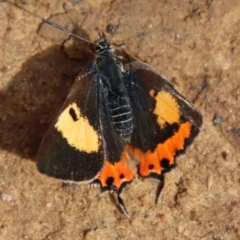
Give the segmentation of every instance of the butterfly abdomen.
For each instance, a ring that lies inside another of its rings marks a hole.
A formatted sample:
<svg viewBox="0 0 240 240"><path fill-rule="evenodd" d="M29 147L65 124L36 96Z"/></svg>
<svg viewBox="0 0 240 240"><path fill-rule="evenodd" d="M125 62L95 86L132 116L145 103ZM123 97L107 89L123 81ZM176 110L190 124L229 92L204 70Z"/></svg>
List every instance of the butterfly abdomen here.
<svg viewBox="0 0 240 240"><path fill-rule="evenodd" d="M118 133L126 142L130 141L131 134L133 130L133 120L131 108L127 96L116 96L111 93L109 93L109 103L108 107L109 109L109 113L111 117L113 126Z"/></svg>

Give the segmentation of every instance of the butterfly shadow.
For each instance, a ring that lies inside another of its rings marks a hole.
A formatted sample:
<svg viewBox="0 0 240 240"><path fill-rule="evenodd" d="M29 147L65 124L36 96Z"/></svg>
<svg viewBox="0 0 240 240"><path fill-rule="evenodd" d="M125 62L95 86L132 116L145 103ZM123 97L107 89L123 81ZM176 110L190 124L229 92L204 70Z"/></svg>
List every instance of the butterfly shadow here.
<svg viewBox="0 0 240 240"><path fill-rule="evenodd" d="M61 46L56 46L49 48L42 52L33 56L24 63L20 71L14 76L7 86L0 91L0 132L1 136L0 141L0 148L19 155L19 156L30 159L34 161L38 148L45 133L56 116L62 105L76 77L81 70L94 56L90 51L84 51L85 48L79 48L73 44L65 49ZM65 52L75 52L80 56L80 59L72 58Z"/></svg>

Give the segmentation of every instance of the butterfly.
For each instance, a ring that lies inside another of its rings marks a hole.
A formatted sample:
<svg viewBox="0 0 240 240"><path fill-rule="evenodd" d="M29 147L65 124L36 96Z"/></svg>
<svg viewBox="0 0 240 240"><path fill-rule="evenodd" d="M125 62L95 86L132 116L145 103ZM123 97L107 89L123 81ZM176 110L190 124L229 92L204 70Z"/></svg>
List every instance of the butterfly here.
<svg viewBox="0 0 240 240"><path fill-rule="evenodd" d="M136 61L123 63L121 58L114 54L109 42L103 34L99 34L99 40L95 52L95 59L86 65L77 77L58 115L50 127L43 139L37 155L37 166L40 172L49 176L70 182L89 183L99 183L103 191L116 191L118 198L118 202L123 212L129 217L123 200L120 196L122 191L134 178L134 173L129 166L129 161L138 160L138 171L141 177L152 177L160 181L158 198L164 186L164 173L170 170L175 164L175 159L178 154L184 151L186 147L190 145L199 132L202 124L202 114L174 88L169 80L146 63ZM84 41L89 41L73 34L48 20L43 21L48 24Z"/></svg>

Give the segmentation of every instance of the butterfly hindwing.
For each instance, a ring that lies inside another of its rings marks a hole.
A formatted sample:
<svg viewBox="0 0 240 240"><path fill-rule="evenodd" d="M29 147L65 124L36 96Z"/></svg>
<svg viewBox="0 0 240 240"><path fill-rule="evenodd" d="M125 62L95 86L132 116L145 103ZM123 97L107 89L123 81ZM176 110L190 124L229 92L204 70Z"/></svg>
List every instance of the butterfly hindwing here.
<svg viewBox="0 0 240 240"><path fill-rule="evenodd" d="M128 183L132 181L134 175L132 171L128 166L128 161L129 157L128 152L126 141L119 133L116 128L114 124L117 120L116 116L119 115L118 109L122 109L122 105L118 102L122 100L124 101L126 96L124 95L125 87L122 82L122 74L120 70L120 62L119 62L111 56L105 56L104 59L100 59L100 62L96 61L96 65L98 66L98 71L101 65L101 69L96 76L98 76L99 86L99 117L103 147L104 158L106 159L105 165L98 178L98 180L101 184L102 190L116 190L120 194L122 188L124 183ZM121 97L123 92L123 100ZM120 93L120 96L117 95Z"/></svg>

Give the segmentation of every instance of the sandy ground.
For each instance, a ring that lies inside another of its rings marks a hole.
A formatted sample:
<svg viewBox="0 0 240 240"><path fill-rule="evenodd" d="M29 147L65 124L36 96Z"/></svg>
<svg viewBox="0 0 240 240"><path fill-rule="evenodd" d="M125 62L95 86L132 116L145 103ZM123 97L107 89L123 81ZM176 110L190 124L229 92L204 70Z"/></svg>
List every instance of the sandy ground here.
<svg viewBox="0 0 240 240"><path fill-rule="evenodd" d="M64 1L60 0L46 1L20 0L10 4L0 0L0 158L0 239L31 239L35 240L46 239L173 239L235 240L240 239L240 67L240 0L214 0L172 1L156 0L116 1L102 0ZM42 27L41 17L51 18L59 24L93 41L97 41L98 33L118 27L118 32L113 41L114 46L127 45L122 51L135 58L148 63L173 81L176 87L183 95L194 103L204 116L204 123L199 135L186 153L177 159L177 167L167 174L162 200L157 206L154 202L158 182L149 179L142 179L136 176L134 181L122 195L131 216L128 220L117 208L112 197L100 193L99 189L89 188L85 185L75 187L67 185L38 173L34 159L42 137L61 106L78 72L89 60L91 56L82 43L74 40L66 41L66 36L55 29Z"/></svg>

